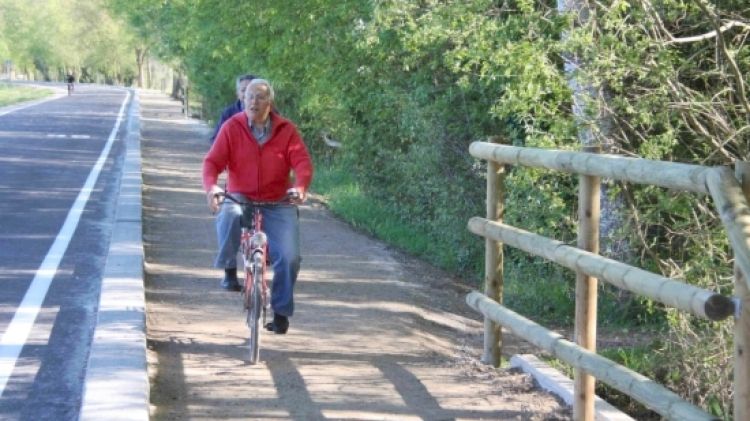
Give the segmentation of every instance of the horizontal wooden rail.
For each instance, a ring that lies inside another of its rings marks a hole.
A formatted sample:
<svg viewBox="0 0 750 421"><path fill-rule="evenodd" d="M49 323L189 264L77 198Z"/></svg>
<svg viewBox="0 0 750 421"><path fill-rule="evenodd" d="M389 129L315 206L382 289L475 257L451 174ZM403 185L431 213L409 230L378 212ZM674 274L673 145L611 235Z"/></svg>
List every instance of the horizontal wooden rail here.
<svg viewBox="0 0 750 421"><path fill-rule="evenodd" d="M750 162L736 162L736 173L728 166L711 167L592 153L518 147L485 142L473 142L470 147L470 155L497 164L511 164L583 175L582 180L598 177L683 191L710 195L728 236L735 259L735 299L610 259L605 258L578 248L489 219L473 218L468 222L471 231L499 244L504 243L574 270L581 276L591 276L694 315L718 321L734 314L737 318L735 333L735 385L734 396L735 418L745 420L750 410L748 403L748 365L747 339L750 335L748 326L750 274ZM715 419L710 415L684 401L653 381L595 354L579 333L583 328L576 319L576 339L579 345L564 340L558 335L510 311L499 303L476 292L467 297L467 302L485 315L485 324L492 320L511 329L517 334L574 366L577 378L587 378L592 375L629 395L669 419ZM584 403L575 405L574 415L589 419L590 414L581 408L590 404L585 398ZM576 395L586 394L586 383L576 383Z"/></svg>
<svg viewBox="0 0 750 421"><path fill-rule="evenodd" d="M635 267L585 251L558 241L504 224L477 217L469 219L468 227L471 232L520 249L534 255L542 257L568 268L606 281L620 288L643 295L662 303L704 318L715 320L721 320L734 314L734 302L728 297Z"/></svg>
<svg viewBox="0 0 750 421"><path fill-rule="evenodd" d="M483 142L473 142L469 149L472 156L505 164L514 164L556 170L564 172L582 174L658 186L673 189L707 194L706 177L711 168L697 165L659 161L613 155L545 149L526 148Z"/></svg>
<svg viewBox="0 0 750 421"><path fill-rule="evenodd" d="M581 174L604 177L628 182L653 185L670 189L707 194L711 195L727 232L738 265L743 273L746 284L750 289L750 208L738 182L729 167L711 167L602 154L518 147L486 142L473 142L469 149L472 156L505 164L515 164Z"/></svg>
<svg viewBox="0 0 750 421"><path fill-rule="evenodd" d="M474 309L503 326L508 328L520 337L549 352L561 360L575 367L580 368L611 386L632 397L664 417L673 420L719 420L717 418L688 403L672 392L650 379L640 374L566 340L560 335L547 329L493 301L478 292L474 291L466 296L466 302Z"/></svg>

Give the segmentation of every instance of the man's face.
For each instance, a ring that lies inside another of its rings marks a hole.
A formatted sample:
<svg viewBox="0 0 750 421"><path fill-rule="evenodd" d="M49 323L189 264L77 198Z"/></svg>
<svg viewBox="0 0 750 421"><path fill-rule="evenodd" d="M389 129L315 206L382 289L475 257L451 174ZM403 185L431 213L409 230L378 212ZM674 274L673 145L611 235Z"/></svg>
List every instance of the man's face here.
<svg viewBox="0 0 750 421"><path fill-rule="evenodd" d="M244 99L245 93L247 87L250 82L250 80L241 80L239 84L237 91L237 98L242 101Z"/></svg>
<svg viewBox="0 0 750 421"><path fill-rule="evenodd" d="M265 122L271 109L270 93L267 85L254 85L247 88L245 94L245 111L249 119L255 122L260 123Z"/></svg>

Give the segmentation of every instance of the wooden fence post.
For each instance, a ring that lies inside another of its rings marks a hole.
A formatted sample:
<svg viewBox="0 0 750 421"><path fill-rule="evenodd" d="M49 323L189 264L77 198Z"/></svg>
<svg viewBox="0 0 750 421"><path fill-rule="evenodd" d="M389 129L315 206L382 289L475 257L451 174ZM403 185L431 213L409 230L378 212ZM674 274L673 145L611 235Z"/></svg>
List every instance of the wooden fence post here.
<svg viewBox="0 0 750 421"><path fill-rule="evenodd" d="M503 252L501 243L489 238L485 238L485 295L495 301L502 304L503 300ZM487 180L486 209L487 219L500 222L502 221L504 209L504 185L505 171L504 166L489 159L487 169ZM485 316L484 323L484 352L482 361L495 367L499 367L501 363L502 339L502 326Z"/></svg>
<svg viewBox="0 0 750 421"><path fill-rule="evenodd" d="M739 300L740 310L735 320L734 335L734 419L738 421L750 421L750 292L740 269L736 263L734 268L735 282L735 295ZM738 179L746 199L750 200L750 162L738 161L735 164L735 175Z"/></svg>
<svg viewBox="0 0 750 421"><path fill-rule="evenodd" d="M580 175L579 180L579 207L578 248L598 254L599 250L600 193L600 177ZM575 328L575 340L578 345L592 352L596 351L597 301L597 278L579 272L576 277ZM575 398L573 406L573 419L579 421L594 421L594 394L595 378L580 369L575 369L574 378L574 388ZM600 153L601 146L585 146L582 151L590 153Z"/></svg>

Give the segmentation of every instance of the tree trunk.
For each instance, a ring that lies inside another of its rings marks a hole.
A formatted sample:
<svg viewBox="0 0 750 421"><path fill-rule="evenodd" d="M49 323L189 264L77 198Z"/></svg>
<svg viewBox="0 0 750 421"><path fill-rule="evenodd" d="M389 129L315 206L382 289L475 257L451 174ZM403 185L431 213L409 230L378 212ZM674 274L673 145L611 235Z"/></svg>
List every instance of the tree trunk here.
<svg viewBox="0 0 750 421"><path fill-rule="evenodd" d="M584 150L599 145L603 153L611 152L613 148L611 137L612 120L607 103L606 87L595 87L585 76L582 69L585 65L575 52L568 52L564 57L564 69L573 97L573 113L578 126L578 138ZM599 243L602 250L613 259L622 260L624 256L614 256L609 252L613 251L612 244L615 232L623 225L622 211L624 201L620 198L611 198L608 190L612 182L607 180L601 180L599 212ZM594 378L582 370L576 369L574 379L574 387L576 398L573 407L573 415L575 420L594 421ZM578 27L587 25L590 21L590 11L584 0L557 0L558 11L562 14L570 14L574 16L573 25ZM583 327L578 325L578 316L576 322L576 339L579 345L596 353L596 337L591 338L578 334ZM596 303L590 303L593 308L591 317L596 320ZM563 39L569 35L564 33ZM580 304L576 303L577 309Z"/></svg>
<svg viewBox="0 0 750 421"><path fill-rule="evenodd" d="M611 96L605 86L596 87L581 77L581 70L585 65L574 52L564 56L565 61L564 66L569 86L573 93L573 112L579 127L578 134L582 147L600 145L603 154L615 152L615 146L611 135L614 124L608 105ZM627 260L630 253L630 246L626 239L617 237L618 232L624 225L626 202L621 194L613 196L610 192L614 183L610 180L602 180L601 189L601 222L600 233L602 253L614 259L621 260ZM558 0L558 10L562 13L572 13L577 18L573 21L576 26L586 25L589 21L590 17L588 8L583 0Z"/></svg>
<svg viewBox="0 0 750 421"><path fill-rule="evenodd" d="M181 100L184 95L184 91L183 76L181 71L177 70L173 74L172 92L171 94L172 98Z"/></svg>
<svg viewBox="0 0 750 421"><path fill-rule="evenodd" d="M144 65L147 52L147 48L143 47L140 47L135 49L138 70L137 87L142 88L146 88L145 78Z"/></svg>
<svg viewBox="0 0 750 421"><path fill-rule="evenodd" d="M147 70L146 79L146 87L150 89L153 89L153 79L152 66L150 58L151 57L147 55L145 60L146 62L146 72Z"/></svg>

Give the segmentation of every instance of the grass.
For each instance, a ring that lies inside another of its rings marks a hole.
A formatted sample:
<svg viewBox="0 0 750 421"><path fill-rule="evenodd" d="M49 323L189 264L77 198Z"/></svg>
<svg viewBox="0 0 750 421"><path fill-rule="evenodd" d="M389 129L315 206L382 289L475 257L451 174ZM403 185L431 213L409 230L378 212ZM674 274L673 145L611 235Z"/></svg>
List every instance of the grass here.
<svg viewBox="0 0 750 421"><path fill-rule="evenodd" d="M332 212L361 230L445 270L457 272L456 252L450 247L445 247L445 241L436 237L424 228L399 219L400 212L390 204L377 201L367 195L347 170L323 164L317 166L312 190L323 196ZM540 323L557 327L573 324L575 286L575 277L573 272L540 258L535 258L512 248L505 248L505 284L504 288L505 304L515 311ZM608 286L602 285L600 289L599 310L600 326L608 328L660 325L664 321L658 317L647 321L637 315L644 312L637 302L616 296ZM478 274L465 272L458 274L468 282L481 282L481 268ZM468 266L480 268L485 264L481 261Z"/></svg>
<svg viewBox="0 0 750 421"><path fill-rule="evenodd" d="M341 169L322 167L316 167L316 173L312 190L324 197L331 211L356 227L410 253L421 256L426 256L434 246L426 234L417 228L406 225L394 217L395 212L386 205L368 198L347 172Z"/></svg>
<svg viewBox="0 0 750 421"><path fill-rule="evenodd" d="M456 251L444 245L444 240L437 239L425 229L399 219L397 215L401 213L390 204L381 203L369 197L346 170L325 165L317 165L312 190L323 196L332 212L361 230L445 270L457 272ZM504 293L506 306L544 325L563 326L572 325L574 310L574 273L566 269L540 258L536 258L507 247L505 259L505 282ZM635 316L641 309L635 304L626 306L630 301L615 297L609 289L603 286L600 290L599 311L601 327L626 327L645 324ZM467 283L480 282L475 274L463 272L459 274ZM470 266L482 267L483 261Z"/></svg>
<svg viewBox="0 0 750 421"><path fill-rule="evenodd" d="M5 106L21 102L42 98L52 94L52 90L46 89L13 85L5 83L0 83L0 106Z"/></svg>

